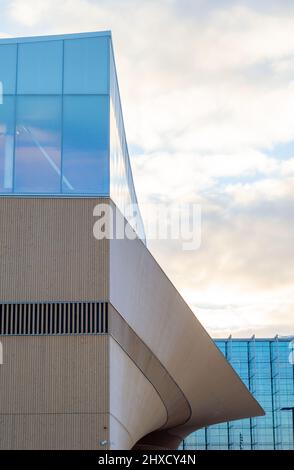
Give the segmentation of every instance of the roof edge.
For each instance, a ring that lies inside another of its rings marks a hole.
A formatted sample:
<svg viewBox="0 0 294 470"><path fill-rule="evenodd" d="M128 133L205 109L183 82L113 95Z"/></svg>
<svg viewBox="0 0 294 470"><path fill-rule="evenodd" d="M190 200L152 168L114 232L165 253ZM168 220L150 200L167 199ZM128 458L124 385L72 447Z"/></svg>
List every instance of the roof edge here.
<svg viewBox="0 0 294 470"><path fill-rule="evenodd" d="M78 33L61 34L53 35L32 36L20 37L12 37L0 38L0 45L8 44L23 43L37 42L46 41L63 40L68 39L77 39L97 37L106 36L111 38L111 33L110 29L105 31L88 32Z"/></svg>

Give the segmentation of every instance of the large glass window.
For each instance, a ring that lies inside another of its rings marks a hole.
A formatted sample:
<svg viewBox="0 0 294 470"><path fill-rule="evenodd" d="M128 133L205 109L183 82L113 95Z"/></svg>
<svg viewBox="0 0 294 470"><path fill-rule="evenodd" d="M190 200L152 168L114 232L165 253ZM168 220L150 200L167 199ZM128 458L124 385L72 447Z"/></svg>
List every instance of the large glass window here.
<svg viewBox="0 0 294 470"><path fill-rule="evenodd" d="M32 195L91 196L110 196L122 213L131 224L141 239L145 239L143 224L137 204L127 146L110 34L109 32L66 35L62 36L10 39L0 40L0 194ZM1 83L4 94L4 104L1 103ZM110 125L110 101L113 105Z"/></svg>
<svg viewBox="0 0 294 470"><path fill-rule="evenodd" d="M45 96L19 96L17 104L16 135L15 162L15 191L21 193L53 193L60 192L61 178L61 97Z"/></svg>
<svg viewBox="0 0 294 470"><path fill-rule="evenodd" d="M14 142L14 134L15 130L14 125L14 96L4 96L2 104L0 106L0 191L3 193L11 193L13 186L13 164Z"/></svg>
<svg viewBox="0 0 294 470"><path fill-rule="evenodd" d="M62 69L63 47L62 41L40 41L42 42L23 43L18 45L18 77L17 90L18 94L58 94L62 93Z"/></svg>
<svg viewBox="0 0 294 470"><path fill-rule="evenodd" d="M108 94L108 65L109 41L108 37L97 37L91 38L69 40L65 40L64 45L64 93L69 94Z"/></svg>
<svg viewBox="0 0 294 470"><path fill-rule="evenodd" d="M107 96L82 96L64 96L63 123L63 175L64 175L62 187L64 192L69 193L94 193L107 194L109 185L108 150L108 101Z"/></svg>
<svg viewBox="0 0 294 470"><path fill-rule="evenodd" d="M0 46L0 79L1 91L5 94L14 94L16 86L16 71L17 49L17 44L5 44Z"/></svg>

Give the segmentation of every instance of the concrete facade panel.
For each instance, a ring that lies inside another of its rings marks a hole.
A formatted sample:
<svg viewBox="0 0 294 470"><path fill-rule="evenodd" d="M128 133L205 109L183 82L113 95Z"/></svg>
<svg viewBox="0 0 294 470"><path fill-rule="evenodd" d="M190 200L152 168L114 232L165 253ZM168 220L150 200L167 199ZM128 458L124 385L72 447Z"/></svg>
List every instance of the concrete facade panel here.
<svg viewBox="0 0 294 470"><path fill-rule="evenodd" d="M0 216L1 220L0 229L0 301L11 302L23 302L60 301L103 300L107 298L108 292L108 240L96 240L93 235L93 227L95 220L93 216L93 210L96 204L105 200L93 198L26 198L8 197L0 199Z"/></svg>
<svg viewBox="0 0 294 470"><path fill-rule="evenodd" d="M130 448L134 446L138 439L154 430L159 428L164 425L167 419L167 411L154 386L138 368L129 356L125 353L117 342L111 336L109 346L110 346L109 357L109 369L110 377L109 382L111 415L116 419L112 423L110 434L111 449L124 449L126 444L115 439L120 430L115 429L123 427L127 432Z"/></svg>
<svg viewBox="0 0 294 470"><path fill-rule="evenodd" d="M80 335L64 336L0 336L3 349L3 363L0 367L0 449L25 449L38 448L43 449L66 448L71 449L85 448L92 449L99 448L99 441L108 440L109 428L108 357L108 335Z"/></svg>

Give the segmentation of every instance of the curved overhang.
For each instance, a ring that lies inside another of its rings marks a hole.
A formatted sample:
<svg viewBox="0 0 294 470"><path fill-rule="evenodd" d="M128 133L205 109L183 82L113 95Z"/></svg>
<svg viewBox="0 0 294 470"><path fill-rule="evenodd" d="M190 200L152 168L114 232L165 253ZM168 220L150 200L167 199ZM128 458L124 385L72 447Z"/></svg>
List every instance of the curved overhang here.
<svg viewBox="0 0 294 470"><path fill-rule="evenodd" d="M96 240L93 236L93 209L98 204L112 204L109 199L77 199L1 198L0 210L3 223L0 228L0 237L3 249L1 266L0 299L2 303L8 303L18 315L31 315L31 310L23 307L26 303L40 306L40 318L48 319L44 304L85 303L93 306L93 302L107 304L108 318L94 334L83 328L79 331L42 332L38 330L20 335L7 332L2 337L5 357L10 358L1 369L0 380L4 389L0 410L7 439L1 443L2 448L91 449L176 448L183 437L195 430L215 423L254 416L262 415L263 411L224 357L140 239Z"/></svg>
<svg viewBox="0 0 294 470"><path fill-rule="evenodd" d="M256 416L264 415L264 411L217 347L213 341L141 240L129 240L126 238L110 240L109 289L110 313L110 333L121 347L153 385L167 410L167 418L165 423L148 431L142 436L138 436L136 448L176 448L184 437L200 428L218 423ZM139 418L144 421L144 416L137 410Z"/></svg>

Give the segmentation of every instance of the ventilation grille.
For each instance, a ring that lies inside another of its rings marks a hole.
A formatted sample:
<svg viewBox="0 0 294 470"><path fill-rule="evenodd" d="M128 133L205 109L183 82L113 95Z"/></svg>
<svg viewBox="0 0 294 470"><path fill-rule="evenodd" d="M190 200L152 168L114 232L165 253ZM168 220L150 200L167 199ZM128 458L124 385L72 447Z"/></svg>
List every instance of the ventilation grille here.
<svg viewBox="0 0 294 470"><path fill-rule="evenodd" d="M88 334L107 333L108 329L108 306L106 302L101 302L97 303L59 303L17 304L0 304L0 335L51 335L74 334Z"/></svg>

